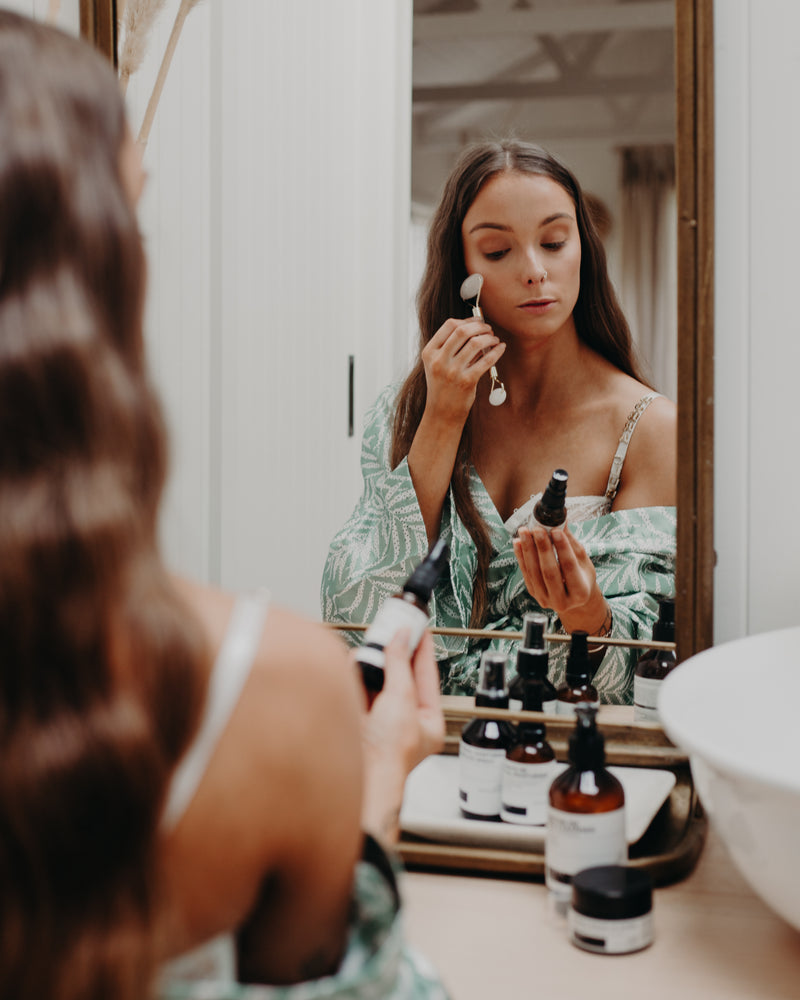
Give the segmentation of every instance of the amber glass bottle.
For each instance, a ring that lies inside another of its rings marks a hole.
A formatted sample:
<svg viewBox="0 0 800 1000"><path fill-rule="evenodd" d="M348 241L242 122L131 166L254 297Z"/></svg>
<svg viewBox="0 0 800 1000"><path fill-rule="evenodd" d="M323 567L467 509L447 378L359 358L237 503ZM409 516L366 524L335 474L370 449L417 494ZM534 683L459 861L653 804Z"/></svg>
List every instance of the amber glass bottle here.
<svg viewBox="0 0 800 1000"><path fill-rule="evenodd" d="M625 795L620 781L605 768L604 740L596 725L597 708L584 702L576 707L576 724L569 742L569 767L554 779L549 789L549 805L545 846L545 870L546 884L558 908L565 911L571 897L572 876L583 869L603 865L623 864L627 857L627 847L625 833Z"/></svg>
<svg viewBox="0 0 800 1000"><path fill-rule="evenodd" d="M676 650L649 649L637 661L634 678L634 720L660 722L657 705L661 685L664 679L677 665ZM659 615L653 629L652 639L661 642L675 642L675 602L673 597L662 597L658 599Z"/></svg>
<svg viewBox="0 0 800 1000"><path fill-rule="evenodd" d="M449 557L449 549L445 542L439 538L430 548L426 556L409 577L401 591L384 602L379 609L365 636L364 641L357 654L357 659L362 675L363 684L369 692L376 693L382 690L384 681L384 648L401 628L409 628L409 651L414 652L429 621L428 604L435 584Z"/></svg>
<svg viewBox="0 0 800 1000"><path fill-rule="evenodd" d="M570 647L567 661L565 682L559 686L557 693L557 714L561 715L574 716L576 704L586 701L596 707L600 704L597 691L591 682L594 670L588 652L587 631L577 630L571 634Z"/></svg>
<svg viewBox="0 0 800 1000"><path fill-rule="evenodd" d="M501 806L502 772L507 750L515 738L515 727L505 719L474 718L463 727L459 748L459 801L462 814L470 819L499 820ZM508 709L508 690L505 682L506 654L488 650L482 655L475 701L476 707Z"/></svg>
<svg viewBox="0 0 800 1000"><path fill-rule="evenodd" d="M517 675L509 688L509 707L513 710L521 710L524 702L524 688L528 681L534 681L539 685L542 703L541 711L550 714L556 714L557 693L555 688L548 679L549 656L545 638L547 616L541 613L529 612L523 616L523 639L517 653L516 663Z"/></svg>
<svg viewBox="0 0 800 1000"><path fill-rule="evenodd" d="M502 775L501 819L507 822L528 825L544 825L547 820L549 787L557 772L557 766L553 749L547 741L545 724L540 721L521 721L517 727L515 740L506 752ZM533 680L525 685L523 707L525 711L542 712L542 686Z"/></svg>
<svg viewBox="0 0 800 1000"><path fill-rule="evenodd" d="M549 531L566 523L567 513L565 504L568 475L567 471L562 469L555 469L549 483L542 496L535 506L530 524L531 527L542 527Z"/></svg>

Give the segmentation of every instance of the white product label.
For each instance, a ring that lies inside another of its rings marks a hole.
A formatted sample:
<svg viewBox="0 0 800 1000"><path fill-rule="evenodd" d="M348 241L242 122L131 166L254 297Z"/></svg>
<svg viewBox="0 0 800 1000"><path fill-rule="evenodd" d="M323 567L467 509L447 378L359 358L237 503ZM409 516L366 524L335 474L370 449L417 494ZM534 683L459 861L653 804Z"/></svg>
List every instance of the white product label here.
<svg viewBox="0 0 800 1000"><path fill-rule="evenodd" d="M583 869L602 865L623 864L627 857L627 847L625 837L625 806L608 812L587 814L567 812L549 806L545 847L545 870L547 887L557 896L564 900L571 899L571 877Z"/></svg>
<svg viewBox="0 0 800 1000"><path fill-rule="evenodd" d="M655 678L649 678L634 676L634 720L659 722L659 716L657 708L658 698L663 679Z"/></svg>
<svg viewBox="0 0 800 1000"><path fill-rule="evenodd" d="M582 914L570 908L567 925L571 940L580 947L593 952L609 954L623 954L643 949L653 942L653 921L651 912L630 919L600 919Z"/></svg>
<svg viewBox="0 0 800 1000"><path fill-rule="evenodd" d="M512 711L522 711L522 701L518 699L509 699L509 709Z"/></svg>
<svg viewBox="0 0 800 1000"><path fill-rule="evenodd" d="M544 825L547 819L549 788L558 771L555 761L540 763L524 763L505 759L502 772L501 819L514 823L530 825Z"/></svg>
<svg viewBox="0 0 800 1000"><path fill-rule="evenodd" d="M385 647L402 627L410 629L408 651L413 652L421 639L429 620L427 615L411 602L396 598L391 598L384 602L366 633L364 640L364 644L373 644Z"/></svg>
<svg viewBox="0 0 800 1000"><path fill-rule="evenodd" d="M492 817L499 816L501 807L501 795L503 766L506 758L505 749L495 749L476 747L461 740L459 750L459 803L461 808L470 813L480 816Z"/></svg>
<svg viewBox="0 0 800 1000"><path fill-rule="evenodd" d="M576 718L575 708L578 703L574 702L568 702L559 700L555 703L556 707L555 714L561 716L573 718ZM590 704L599 710L599 701L593 701L591 702L585 701L584 704Z"/></svg>

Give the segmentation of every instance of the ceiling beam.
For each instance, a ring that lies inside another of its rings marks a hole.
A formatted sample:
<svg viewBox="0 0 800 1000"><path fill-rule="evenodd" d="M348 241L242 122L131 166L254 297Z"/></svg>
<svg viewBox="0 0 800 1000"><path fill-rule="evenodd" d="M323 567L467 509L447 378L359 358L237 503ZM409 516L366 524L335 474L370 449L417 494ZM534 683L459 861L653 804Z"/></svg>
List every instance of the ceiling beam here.
<svg viewBox="0 0 800 1000"><path fill-rule="evenodd" d="M462 102L500 100L522 100L572 97L593 97L642 94L671 93L674 89L674 82L671 72L657 75L635 75L582 77L577 79L565 78L548 81L498 81L472 82L468 84L419 86L412 87L412 99L415 104L429 102Z"/></svg>
<svg viewBox="0 0 800 1000"><path fill-rule="evenodd" d="M657 0L652 2L573 6L567 5L544 9L493 11L480 10L468 13L432 14L415 13L413 20L414 41L448 40L457 37L485 37L491 35L517 35L547 33L556 34L674 28L675 18L675 0Z"/></svg>

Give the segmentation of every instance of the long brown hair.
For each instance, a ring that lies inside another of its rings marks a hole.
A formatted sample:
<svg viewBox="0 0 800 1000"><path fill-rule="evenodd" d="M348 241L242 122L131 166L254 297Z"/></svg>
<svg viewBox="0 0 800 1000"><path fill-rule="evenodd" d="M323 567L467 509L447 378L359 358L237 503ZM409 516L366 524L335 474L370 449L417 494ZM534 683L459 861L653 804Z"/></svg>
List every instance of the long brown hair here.
<svg viewBox="0 0 800 1000"><path fill-rule="evenodd" d="M0 885L0 997L18 1000L141 1000L150 990L158 912L158 824L169 777L194 730L204 697L206 648L197 624L181 604L158 557L155 525L167 467L166 434L145 367L142 332L145 269L141 237L120 178L120 152L126 130L123 106L114 72L87 44L4 10L0 14Z"/></svg>
<svg viewBox="0 0 800 1000"><path fill-rule="evenodd" d="M543 148L516 140L479 143L464 150L449 177L429 229L426 266L417 298L420 333L418 360L401 388L396 404L391 454L393 468L407 455L426 405L426 383L421 351L447 318L465 314L459 290L466 275L461 229L464 217L483 186L495 175L507 171L547 176L564 188L573 200L581 245L580 290L573 313L578 337L622 371L644 382L634 355L629 328L608 276L605 252L576 177L564 164ZM456 509L476 546L477 557L471 625L476 628L484 623L487 601L487 573L492 553L488 529L478 511L470 490L471 415L464 425L451 482Z"/></svg>

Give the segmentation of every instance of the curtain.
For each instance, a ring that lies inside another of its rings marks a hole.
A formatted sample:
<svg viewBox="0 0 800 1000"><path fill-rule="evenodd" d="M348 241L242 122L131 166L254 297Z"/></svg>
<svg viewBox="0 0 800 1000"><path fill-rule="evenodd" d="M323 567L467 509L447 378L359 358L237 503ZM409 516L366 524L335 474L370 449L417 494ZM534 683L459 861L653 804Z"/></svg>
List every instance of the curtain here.
<svg viewBox="0 0 800 1000"><path fill-rule="evenodd" d="M677 214L674 151L673 145L630 147L621 149L621 280L620 297L640 356L647 367L655 388L673 400L677 399Z"/></svg>

